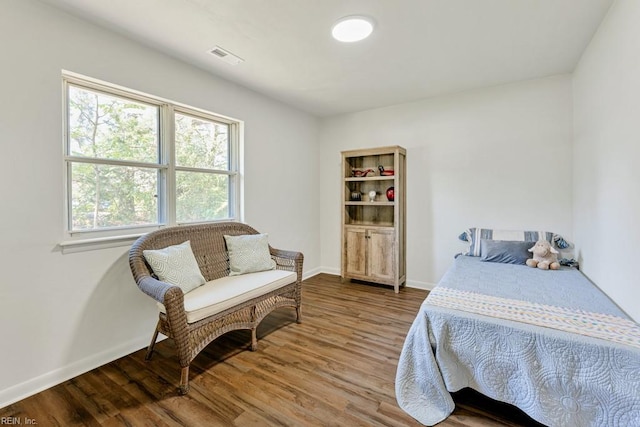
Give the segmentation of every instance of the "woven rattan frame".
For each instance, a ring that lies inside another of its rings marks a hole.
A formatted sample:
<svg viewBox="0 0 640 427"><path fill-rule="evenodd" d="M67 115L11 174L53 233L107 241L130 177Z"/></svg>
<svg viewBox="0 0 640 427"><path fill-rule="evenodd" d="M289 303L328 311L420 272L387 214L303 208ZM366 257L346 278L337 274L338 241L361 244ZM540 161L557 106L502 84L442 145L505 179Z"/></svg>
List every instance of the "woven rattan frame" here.
<svg viewBox="0 0 640 427"><path fill-rule="evenodd" d="M287 306L296 308L297 322L301 322L301 289L303 258L302 253L269 248L277 269L291 271L297 274L296 282L257 297L221 312L191 324L187 323L184 307L184 295L180 288L158 280L143 256L143 251L149 249L160 249L189 240L194 254L203 275L208 282L229 275L229 262L224 235L235 235L258 234L256 230L246 224L235 222L215 223L169 227L154 231L139 238L132 246L129 253L129 261L131 270L137 285L145 293L164 305L167 314L160 313L159 320L147 352L147 361L151 358L158 333L162 333L175 341L177 354L182 371L179 392L185 395L189 389L189 365L201 350L218 337L230 331L240 329L250 329L252 338L251 349L256 351L257 347L256 329L262 319L275 309Z"/></svg>

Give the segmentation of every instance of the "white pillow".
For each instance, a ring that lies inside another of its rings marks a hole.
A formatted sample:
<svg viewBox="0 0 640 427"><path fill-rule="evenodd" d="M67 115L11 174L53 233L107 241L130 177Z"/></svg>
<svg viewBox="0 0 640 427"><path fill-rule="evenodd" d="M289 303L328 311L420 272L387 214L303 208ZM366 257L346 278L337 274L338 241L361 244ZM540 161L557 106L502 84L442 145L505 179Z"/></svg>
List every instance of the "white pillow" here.
<svg viewBox="0 0 640 427"><path fill-rule="evenodd" d="M249 235L240 235L236 236L224 235L228 251L230 263L230 276L276 269L276 263L271 257L269 250L267 234L253 234Z"/></svg>
<svg viewBox="0 0 640 427"><path fill-rule="evenodd" d="M174 285L179 286L185 294L190 291L204 284L206 280L201 273L198 265L190 245L190 241L186 241L181 244L167 247L159 250L144 250L143 255L152 268L159 280Z"/></svg>

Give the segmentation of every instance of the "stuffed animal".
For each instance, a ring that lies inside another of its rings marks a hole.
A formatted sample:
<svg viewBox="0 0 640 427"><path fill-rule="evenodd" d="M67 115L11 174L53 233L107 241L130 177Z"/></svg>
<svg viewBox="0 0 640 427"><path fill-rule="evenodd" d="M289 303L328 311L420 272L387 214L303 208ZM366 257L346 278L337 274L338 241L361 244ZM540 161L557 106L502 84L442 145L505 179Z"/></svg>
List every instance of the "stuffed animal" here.
<svg viewBox="0 0 640 427"><path fill-rule="evenodd" d="M559 252L551 246L551 244L546 240L542 239L537 241L533 247L528 250L528 251L533 253L533 258L526 261L526 264L531 267L536 267L545 270L549 269L556 270L560 268L558 261L557 255Z"/></svg>

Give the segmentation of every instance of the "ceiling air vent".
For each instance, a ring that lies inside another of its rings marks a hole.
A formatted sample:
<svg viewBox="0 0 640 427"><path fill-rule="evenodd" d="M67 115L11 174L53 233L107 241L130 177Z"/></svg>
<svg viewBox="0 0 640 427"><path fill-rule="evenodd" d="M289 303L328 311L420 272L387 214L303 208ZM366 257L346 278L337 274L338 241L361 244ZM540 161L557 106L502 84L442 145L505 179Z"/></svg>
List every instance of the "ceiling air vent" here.
<svg viewBox="0 0 640 427"><path fill-rule="evenodd" d="M236 65L244 61L243 59L224 49L216 45L213 49L209 50L209 53L225 62L226 62L232 65Z"/></svg>

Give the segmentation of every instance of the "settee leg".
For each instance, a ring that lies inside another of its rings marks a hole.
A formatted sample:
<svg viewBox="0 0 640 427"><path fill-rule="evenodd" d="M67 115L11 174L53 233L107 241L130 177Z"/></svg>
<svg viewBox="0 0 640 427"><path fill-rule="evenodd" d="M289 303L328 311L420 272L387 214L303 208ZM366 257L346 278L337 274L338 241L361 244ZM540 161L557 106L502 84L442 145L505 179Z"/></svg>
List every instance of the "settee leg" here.
<svg viewBox="0 0 640 427"><path fill-rule="evenodd" d="M301 311L301 307L299 306L297 306L296 309L296 321L298 324L302 323Z"/></svg>
<svg viewBox="0 0 640 427"><path fill-rule="evenodd" d="M186 395L188 392L190 388L189 383L189 366L185 366L187 367L182 367L181 372L181 378L179 388L179 394L182 395Z"/></svg>
<svg viewBox="0 0 640 427"><path fill-rule="evenodd" d="M151 359L152 355L159 332L157 326L156 329L153 335L150 343L147 349L146 355L145 356L145 360L147 360L147 361Z"/></svg>
<svg viewBox="0 0 640 427"><path fill-rule="evenodd" d="M252 351L256 351L258 347L257 334L257 327L253 327L251 330L251 349Z"/></svg>

